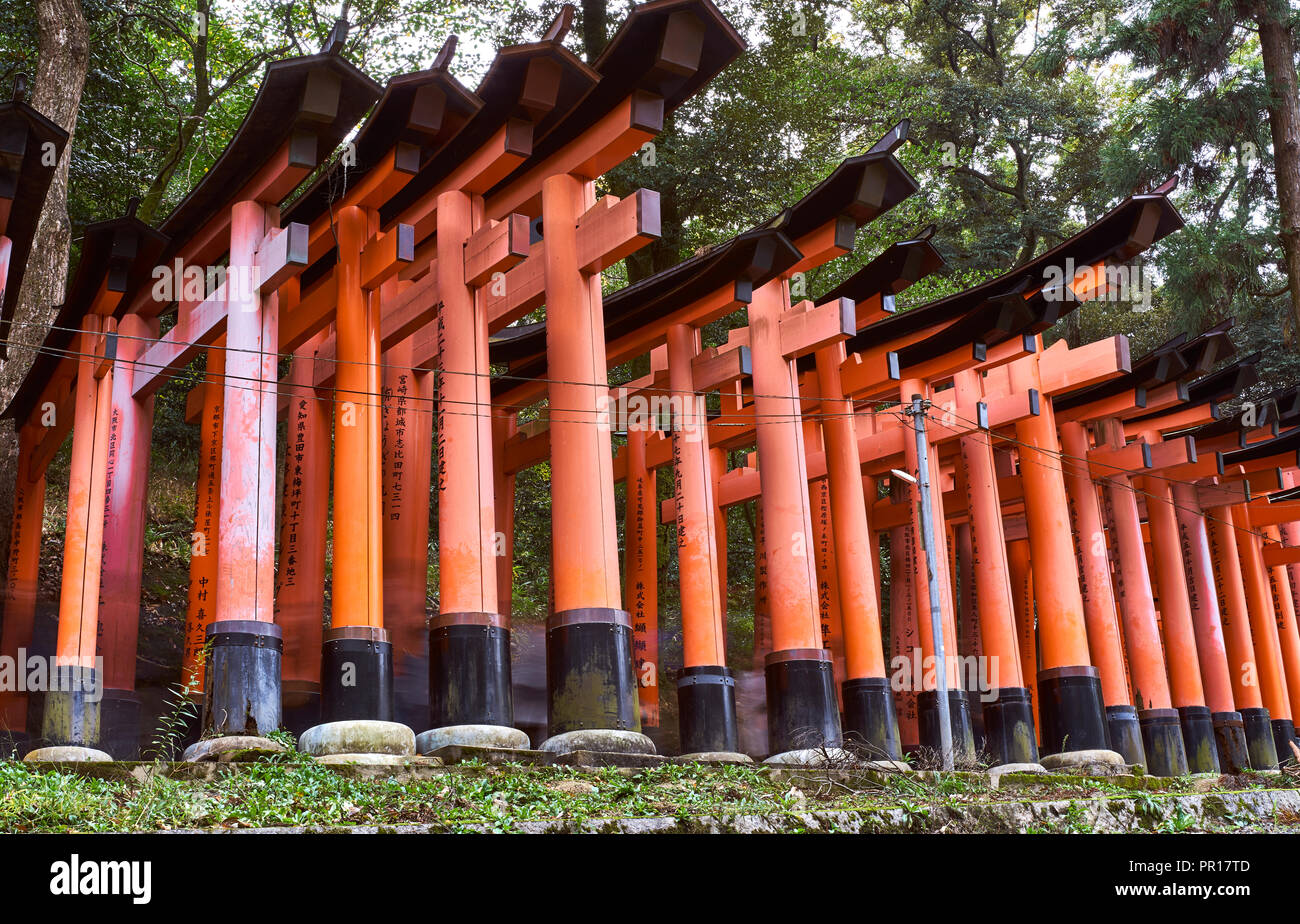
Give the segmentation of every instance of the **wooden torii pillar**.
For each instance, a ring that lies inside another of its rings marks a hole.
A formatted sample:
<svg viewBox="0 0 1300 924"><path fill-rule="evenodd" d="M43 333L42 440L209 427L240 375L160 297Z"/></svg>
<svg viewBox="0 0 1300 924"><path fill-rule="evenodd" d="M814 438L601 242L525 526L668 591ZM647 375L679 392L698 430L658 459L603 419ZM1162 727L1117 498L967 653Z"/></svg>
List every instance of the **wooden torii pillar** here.
<svg viewBox="0 0 1300 924"><path fill-rule="evenodd" d="M1238 565L1241 573L1234 585L1230 572L1219 581L1219 590L1225 597L1224 617L1227 647L1236 699L1245 724L1252 765L1268 766L1267 736L1270 732L1277 760L1285 762L1291 753L1290 743L1296 739L1282 636L1289 633L1284 597L1274 592L1286 576L1272 574L1264 558L1260 531L1296 516L1289 502L1270 504L1266 498L1249 502L1239 489L1219 499L1224 504L1207 510L1216 567ZM1230 420L1228 429L1214 425L1193 430L1197 446L1228 449L1216 451L1219 482L1244 478L1249 484L1263 484L1276 476L1278 464L1290 466L1296 464L1300 433L1293 430L1275 437L1276 425L1235 428ZM1250 661L1243 649L1247 629L1240 619L1231 618L1233 605L1240 606L1249 625ZM1262 705L1241 706L1257 697ZM1235 600L1237 588L1244 588L1243 599Z"/></svg>
<svg viewBox="0 0 1300 924"><path fill-rule="evenodd" d="M1160 442L1160 433L1211 419L1207 410L1185 404L1186 386L1180 381L1217 362L1216 333L1212 331L1186 345L1182 336L1133 362L1128 374L1105 383L1054 398L1069 479L1089 620L1089 641L1101 670L1112 747L1132 762L1145 762L1139 719L1129 700L1127 669L1113 632L1115 611L1103 518L1095 517L1097 492L1094 483L1129 469L1142 472L1197 464L1194 444L1176 441ZM1231 711L1231 693L1227 692L1227 709L1216 720L1205 706L1199 673L1193 682L1180 667L1180 720L1184 737L1196 742L1195 758L1202 767L1213 768L1215 755L1226 747L1234 766L1245 761L1245 743L1240 716ZM1166 634L1182 631L1174 637L1186 667L1188 656L1214 658L1211 631L1200 624L1211 616L1188 601L1192 616L1180 624L1176 618L1163 626ZM1141 620L1144 580L1132 561L1120 555L1117 589L1124 579L1135 597L1126 599L1126 618ZM1182 576L1169 560L1162 565L1165 581L1174 583L1165 596L1176 601ZM1086 424L1096 420L1103 445L1093 450ZM1112 528L1109 546L1114 553L1118 534ZM1126 628L1142 634L1140 625L1126 623ZM1211 647L1200 653L1203 633ZM1214 745L1215 727L1221 731L1218 748ZM1120 446L1126 437L1136 437L1138 442ZM1165 541L1169 541L1169 523L1164 523ZM1126 479L1127 491L1137 490Z"/></svg>
<svg viewBox="0 0 1300 924"><path fill-rule="evenodd" d="M207 175L161 226L173 241L165 257L174 258L177 270L218 265L226 254L226 280L211 293L177 297L177 324L146 350L132 390L137 397L153 392L204 349L225 338L225 365L220 398L221 434L214 573L203 613L209 619L202 646L206 662L203 721L205 736L264 734L281 726L281 628L274 622L276 481L277 361L280 348L292 353L305 339L281 338L281 317L296 310L292 288L279 291L307 266L310 251L307 225L281 222L279 204L314 170L379 96L379 87L339 56L342 44L337 29L324 53L273 63L241 129ZM131 308L154 316L169 306L140 293Z"/></svg>
<svg viewBox="0 0 1300 924"><path fill-rule="evenodd" d="M794 336L810 306L792 307L785 279L778 278L756 289L748 309L749 343L753 356L754 413L761 485L773 647L765 662L770 748L776 755L803 747L839 746L842 736L830 657L822 645L805 454L798 387L792 361L799 351L814 345ZM852 333L852 318L848 318L844 337Z"/></svg>
<svg viewBox="0 0 1300 924"><path fill-rule="evenodd" d="M625 580L624 604L631 617L634 640L634 657L642 728L658 728L660 724L658 629L658 553L657 524L658 520L656 474L646 463L646 441L651 430L649 422L628 422L627 430L624 532L625 550L624 572Z"/></svg>
<svg viewBox="0 0 1300 924"><path fill-rule="evenodd" d="M293 354L287 382L281 385L280 396L287 401L286 440L280 519L280 536L275 605L275 618L283 633L282 680L283 722L289 730L298 735L321 722L321 653L324 619L323 589L325 580L329 500L331 396L313 387L317 347L323 338L319 335Z"/></svg>
<svg viewBox="0 0 1300 924"><path fill-rule="evenodd" d="M32 641L39 593L39 564L46 485L45 469L33 470L32 458L44 430L37 419L19 427L19 449L13 517L10 527L10 544L6 575L4 618L0 652L19 671L26 671L28 648ZM22 747L30 738L27 725L28 707L27 691L15 684L13 688L0 691L0 733L16 746Z"/></svg>
<svg viewBox="0 0 1300 924"><path fill-rule="evenodd" d="M105 513L99 621L99 644L104 654L104 696L101 706L101 741L107 751L119 759L133 759L140 747L140 702L135 693L138 632L140 620L146 505L154 406L153 395L138 400L132 393L136 359L158 334L158 321L129 313L119 323L112 391L105 479Z"/></svg>
<svg viewBox="0 0 1300 924"><path fill-rule="evenodd" d="M383 556L385 623L392 637L394 664L394 713L396 721L411 727L427 723L429 679L427 618L430 520L429 514L436 406L435 373L415 366L413 336L385 353L383 458L384 477ZM381 286L381 302L389 302L389 292ZM498 516L504 502L498 493ZM511 529L502 530L509 538Z"/></svg>
<svg viewBox="0 0 1300 924"><path fill-rule="evenodd" d="M692 364L701 351L699 329L680 323L669 328L667 342L668 378L672 406L671 437L673 452L678 561L681 583L681 610L683 633L683 668L677 682L682 754L739 753L739 736L736 721L735 681L732 671L726 666L725 635L713 471L708 448L709 435L701 388L694 378Z"/></svg>
<svg viewBox="0 0 1300 924"><path fill-rule="evenodd" d="M149 424L140 405L113 403L124 394L114 380L128 370L125 361L141 348L138 340L119 351L117 315L126 293L146 277L166 239L130 215L90 225L85 231L81 258L60 313L47 334L43 348L7 413L41 428L26 460L29 483L42 477L51 457L72 430L73 447L55 659L43 705L42 737L48 745L80 747L71 759L103 759L105 745L128 755L138 744L138 714L128 709L110 709L114 721L107 736L101 719L108 665L112 667L113 705L129 704L134 686L135 650ZM137 588L134 600L122 601L113 586L103 595L105 573L115 582ZM137 338L146 336L149 329L126 323Z"/></svg>
<svg viewBox="0 0 1300 924"><path fill-rule="evenodd" d="M981 430L961 438L958 492L964 491L969 520L967 528L972 566L968 572L974 583L974 601L984 658L990 659L990 677L996 664L997 685L995 698L983 706L986 747L1000 763L1037 762L1038 756L1031 691L1026 684L1020 659L1006 542L1001 511L993 446L989 434ZM964 404L971 404L984 399L979 373L965 370L954 377L955 397Z"/></svg>
<svg viewBox="0 0 1300 924"><path fill-rule="evenodd" d="M1137 710L1134 706L1129 684L1129 671L1124 655L1119 614L1111 573L1110 550L1116 540L1113 534L1108 545L1105 519L1098 487L1086 459L1091 447L1091 438L1084 420L1058 415L1064 470L1088 629L1090 648L1099 670L1111 749L1121 754L1128 764L1147 765Z"/></svg>

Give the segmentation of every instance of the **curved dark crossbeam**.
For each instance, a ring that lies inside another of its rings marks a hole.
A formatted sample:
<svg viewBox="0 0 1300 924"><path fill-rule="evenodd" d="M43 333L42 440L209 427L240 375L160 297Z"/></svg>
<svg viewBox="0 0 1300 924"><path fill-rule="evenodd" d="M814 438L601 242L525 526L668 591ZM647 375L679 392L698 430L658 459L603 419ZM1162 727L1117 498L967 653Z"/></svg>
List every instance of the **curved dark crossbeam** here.
<svg viewBox="0 0 1300 924"><path fill-rule="evenodd" d="M311 226L309 266L299 277L305 290L329 271L338 259L330 229L331 208L348 192L365 188L365 201L382 204L457 138L484 107L484 101L448 72L457 46L457 36L451 34L428 70L399 75L389 80L382 95L358 131L356 138L282 213L282 226L297 222Z"/></svg>
<svg viewBox="0 0 1300 924"><path fill-rule="evenodd" d="M1091 225L1035 259L1000 276L959 293L898 313L869 327L850 340L845 346L852 352L924 332L933 332L954 321L967 317L976 309L1014 294L1041 294L1043 300L1062 306L1054 321L1076 304L1070 293L1043 291L1053 269L1060 271L1070 263L1082 271L1099 263L1129 260L1172 232L1182 227L1183 221L1167 198L1174 187L1170 181L1150 193L1128 197Z"/></svg>
<svg viewBox="0 0 1300 924"><path fill-rule="evenodd" d="M506 146L526 162L537 143L555 129L593 90L601 76L556 40L548 40L500 49L474 93L483 105L435 156L399 191L379 209L381 226L386 229L427 209L420 204L468 158L503 129L506 133ZM436 229L436 213L421 214L415 224L418 245ZM495 184L501 176L488 176L483 182L484 187ZM506 164L498 173L511 169L515 163Z"/></svg>
<svg viewBox="0 0 1300 924"><path fill-rule="evenodd" d="M158 227L171 239L164 260L180 254L190 263L215 263L228 247L229 204L245 197L278 204L337 147L381 94L380 86L349 62L332 52L274 61L267 68L256 98L236 133L212 167ZM269 170L282 157L283 167ZM259 184L259 174L265 174L265 186Z"/></svg>
<svg viewBox="0 0 1300 924"><path fill-rule="evenodd" d="M1259 381L1256 365L1262 355L1257 352L1234 362L1215 372L1204 375L1187 384L1185 401L1172 411L1164 410L1132 416L1127 419L1128 425L1136 427L1154 427L1169 435L1213 435L1208 431L1202 432L1203 428L1219 424L1224 419L1220 407L1221 402L1237 396ZM1194 411L1203 412L1211 418L1209 422L1195 425L1185 419L1185 414ZM1140 387L1141 407L1146 408L1146 391Z"/></svg>

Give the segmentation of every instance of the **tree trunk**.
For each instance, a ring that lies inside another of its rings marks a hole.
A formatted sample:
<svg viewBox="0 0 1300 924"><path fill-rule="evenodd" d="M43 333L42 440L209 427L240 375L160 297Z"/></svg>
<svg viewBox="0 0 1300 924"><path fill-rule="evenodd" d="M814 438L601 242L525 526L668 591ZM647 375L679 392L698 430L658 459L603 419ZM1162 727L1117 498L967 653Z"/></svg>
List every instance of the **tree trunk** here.
<svg viewBox="0 0 1300 924"><path fill-rule="evenodd" d="M1286 21L1288 9L1285 0L1268 0L1260 6L1257 21L1261 44L1262 63L1270 95L1268 111L1274 154L1281 243L1287 271L1295 330L1300 332L1300 112L1293 42Z"/></svg>
<svg viewBox="0 0 1300 924"><path fill-rule="evenodd" d="M588 64L593 63L604 50L608 42L607 22L608 14L608 0L583 0L582 6L583 14L582 29L584 50Z"/></svg>
<svg viewBox="0 0 1300 924"><path fill-rule="evenodd" d="M38 65L30 105L67 131L69 137L53 177L37 229L15 311L7 360L0 364L0 406L8 404L28 370L65 294L72 233L67 207L69 167L73 149L73 136L88 64L88 30L80 0L36 0L39 30ZM17 442L12 420L0 423L0 561L7 565L17 464Z"/></svg>

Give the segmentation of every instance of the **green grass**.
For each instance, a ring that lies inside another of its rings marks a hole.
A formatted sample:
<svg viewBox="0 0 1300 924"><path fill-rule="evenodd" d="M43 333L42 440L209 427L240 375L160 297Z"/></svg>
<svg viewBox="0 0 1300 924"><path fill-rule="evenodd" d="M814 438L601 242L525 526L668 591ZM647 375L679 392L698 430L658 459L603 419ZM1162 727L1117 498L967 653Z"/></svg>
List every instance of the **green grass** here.
<svg viewBox="0 0 1300 924"><path fill-rule="evenodd" d="M777 774L755 766L664 765L637 771L467 762L418 780L404 777L371 778L321 765L293 751L254 763L220 768L212 779L162 773L121 774L111 779L57 769L37 768L14 761L0 761L0 832L141 832L167 829L425 824L450 832L478 829L507 832L533 821L660 817L687 819L709 815L773 814L823 810L901 810L905 828L922 831L933 827L936 807L1042 800L1114 798L1133 799L1143 830L1182 831L1192 823L1181 815L1160 819L1161 795L1106 786L1099 780L1078 780L1078 786L1049 785L1010 792L990 790L977 776L948 774L863 776L814 770ZM1080 833L1092 830L1082 804L1072 803L1070 813L1045 830ZM1225 819L1222 826L1230 830L1259 819ZM162 772L165 763L141 766Z"/></svg>
<svg viewBox="0 0 1300 924"><path fill-rule="evenodd" d="M201 782L153 775L142 781L134 778L107 780L60 771L37 771L15 761L0 764L0 830L28 832L148 831L177 828L435 823L453 831L484 824L503 832L524 821L564 818L690 816L716 813L753 813L823 807L831 801L772 780L753 768L727 767L702 771L699 767L666 765L627 776L614 769L462 765L429 780L360 779L292 755L223 771L215 779ZM882 806L895 802L884 790L834 798L837 805Z"/></svg>

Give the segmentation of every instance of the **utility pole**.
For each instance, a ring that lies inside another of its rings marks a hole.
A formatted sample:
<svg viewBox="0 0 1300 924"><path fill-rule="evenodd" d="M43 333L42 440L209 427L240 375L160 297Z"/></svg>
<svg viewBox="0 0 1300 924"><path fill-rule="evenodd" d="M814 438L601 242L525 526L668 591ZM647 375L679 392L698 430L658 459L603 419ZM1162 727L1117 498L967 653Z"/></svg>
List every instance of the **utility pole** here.
<svg viewBox="0 0 1300 924"><path fill-rule="evenodd" d="M912 418L916 442L918 466L917 488L919 495L922 542L926 563L931 628L936 669L935 678L938 713L942 770L953 770L954 762L950 708L947 686L943 619L941 610L938 572L935 559L936 542L931 498L926 429L926 414L932 403L919 395L913 395L911 406L903 411Z"/></svg>

